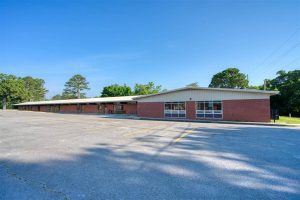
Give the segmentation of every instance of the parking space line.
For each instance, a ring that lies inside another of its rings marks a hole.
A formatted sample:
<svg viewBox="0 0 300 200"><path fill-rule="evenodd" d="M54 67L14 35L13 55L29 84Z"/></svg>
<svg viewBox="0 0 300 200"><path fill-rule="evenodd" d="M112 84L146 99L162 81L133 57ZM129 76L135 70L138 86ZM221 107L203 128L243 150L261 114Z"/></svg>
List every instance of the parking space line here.
<svg viewBox="0 0 300 200"><path fill-rule="evenodd" d="M193 128L193 129L185 131L185 132L174 140L174 143L178 142L187 136L193 133L196 128Z"/></svg>

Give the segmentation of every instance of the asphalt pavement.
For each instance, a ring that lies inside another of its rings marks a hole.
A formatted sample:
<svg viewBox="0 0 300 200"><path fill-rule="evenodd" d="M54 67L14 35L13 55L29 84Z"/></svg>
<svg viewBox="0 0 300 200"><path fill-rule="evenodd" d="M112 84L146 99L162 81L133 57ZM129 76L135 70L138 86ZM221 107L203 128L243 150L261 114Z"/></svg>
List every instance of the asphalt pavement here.
<svg viewBox="0 0 300 200"><path fill-rule="evenodd" d="M87 115L65 114L19 111L0 111L0 200L25 199L37 200L58 199L135 199L228 199L300 199L300 129L291 127L274 127L253 125L159 121L128 119L108 118L97 115Z"/></svg>

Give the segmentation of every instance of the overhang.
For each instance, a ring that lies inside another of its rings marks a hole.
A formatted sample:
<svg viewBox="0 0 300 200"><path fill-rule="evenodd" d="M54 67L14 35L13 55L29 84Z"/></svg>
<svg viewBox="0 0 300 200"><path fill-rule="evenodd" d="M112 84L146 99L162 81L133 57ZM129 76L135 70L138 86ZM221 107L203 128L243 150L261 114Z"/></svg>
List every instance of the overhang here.
<svg viewBox="0 0 300 200"><path fill-rule="evenodd" d="M13 105L17 106L36 105L45 105L64 104L73 104L92 103L107 103L126 102L135 102L137 101L133 99L139 97L137 96L120 96L118 97L109 97L93 98L77 99L59 100L40 101L31 102L27 102L16 104Z"/></svg>

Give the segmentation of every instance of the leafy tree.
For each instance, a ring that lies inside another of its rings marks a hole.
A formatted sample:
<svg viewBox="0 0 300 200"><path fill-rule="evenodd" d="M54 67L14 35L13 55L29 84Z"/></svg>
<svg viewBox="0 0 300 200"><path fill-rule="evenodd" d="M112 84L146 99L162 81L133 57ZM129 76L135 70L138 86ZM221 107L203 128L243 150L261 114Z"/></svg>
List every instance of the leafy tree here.
<svg viewBox="0 0 300 200"><path fill-rule="evenodd" d="M239 69L235 68L227 68L227 69L214 75L209 86L209 87L222 88L247 88L248 86L248 81L245 74L241 73L240 73Z"/></svg>
<svg viewBox="0 0 300 200"><path fill-rule="evenodd" d="M198 82L195 82L191 83L185 86L188 87L199 87L199 86Z"/></svg>
<svg viewBox="0 0 300 200"><path fill-rule="evenodd" d="M260 86L249 86L246 88L251 89L260 90L261 89Z"/></svg>
<svg viewBox="0 0 300 200"><path fill-rule="evenodd" d="M5 109L6 109L8 105L9 107L14 103L18 103L25 100L29 98L29 94L27 88L26 90L24 82L22 79L15 77L17 76L2 74L1 72L0 77L0 97L2 101L1 104L2 104L2 108Z"/></svg>
<svg viewBox="0 0 300 200"><path fill-rule="evenodd" d="M161 86L161 85L154 86L156 85L152 82L147 83L149 84L135 84L134 89L134 94L137 95L141 95L154 94L162 91Z"/></svg>
<svg viewBox="0 0 300 200"><path fill-rule="evenodd" d="M124 96L128 96L132 95L132 91L130 87L125 84L124 85L114 84L113 85L107 86L103 88L101 95L101 97L107 97Z"/></svg>
<svg viewBox="0 0 300 200"><path fill-rule="evenodd" d="M64 97L60 94L58 94L54 95L51 99L52 100L62 100L63 98Z"/></svg>
<svg viewBox="0 0 300 200"><path fill-rule="evenodd" d="M65 84L65 88L63 94L64 97L69 98L73 98L78 97L76 98L81 98L85 97L85 93L81 91L85 90L89 90L90 89L88 86L89 83L86 80L86 78L79 74L76 74L68 80Z"/></svg>
<svg viewBox="0 0 300 200"><path fill-rule="evenodd" d="M280 114L287 115L291 113L295 115L300 116L300 70L289 71L287 72L283 70L277 72L277 76L276 78L271 80L267 80L267 89L272 90L278 90L280 94L273 96L271 96L271 104L272 108L276 108L279 109ZM264 86L259 86L262 87Z"/></svg>
<svg viewBox="0 0 300 200"><path fill-rule="evenodd" d="M28 91L29 95L28 101L38 101L43 100L45 99L45 95L47 92L47 91L44 86L45 82L43 79L33 78L30 76L28 76L21 79L24 81L25 87Z"/></svg>

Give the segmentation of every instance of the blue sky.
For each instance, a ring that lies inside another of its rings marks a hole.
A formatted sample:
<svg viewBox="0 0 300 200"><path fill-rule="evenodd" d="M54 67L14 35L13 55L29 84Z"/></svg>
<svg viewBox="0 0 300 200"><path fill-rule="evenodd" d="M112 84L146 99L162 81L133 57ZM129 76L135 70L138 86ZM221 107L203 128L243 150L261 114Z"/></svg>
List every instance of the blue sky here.
<svg viewBox="0 0 300 200"><path fill-rule="evenodd" d="M85 76L90 83L91 90L87 93L90 97L99 95L104 86L115 83L133 85L137 83L145 83L153 81L167 89L174 89L195 81L206 88L214 74L228 67L236 67L249 76L250 84L255 85L262 84L264 78L272 78L279 69L289 70L300 69L300 1L273 1L269 0L261 1L235 1L231 0L205 1L168 1L164 0L118 1L113 0L101 1L52 0L30 1L0 0L0 72L14 74L18 76L30 76L42 78L46 81L46 86L49 91L46 97L50 97L62 91L65 83L72 75L79 73Z"/></svg>

